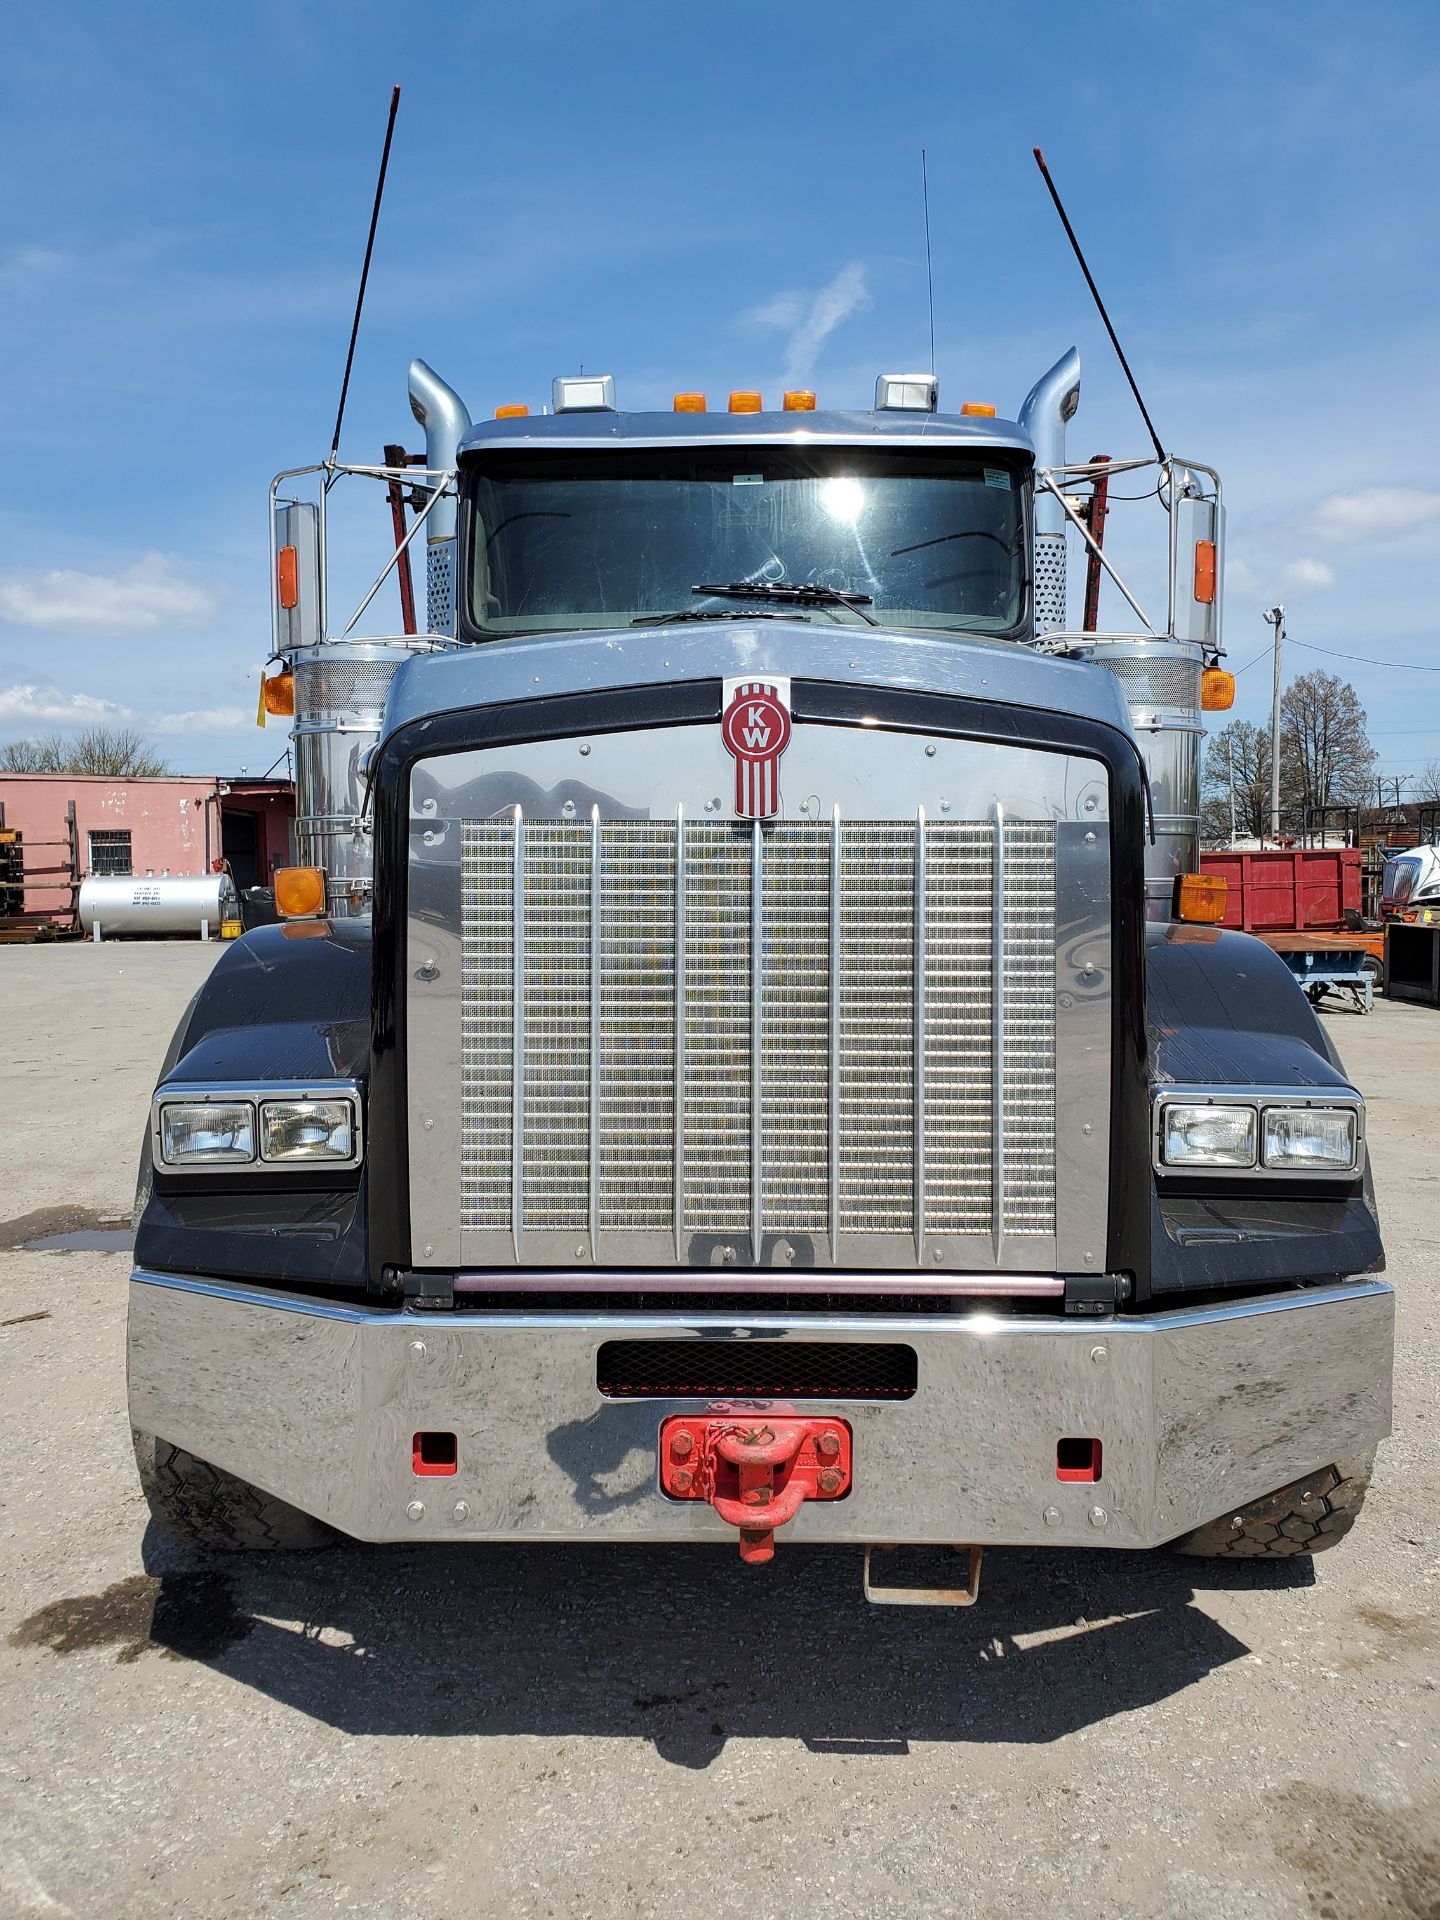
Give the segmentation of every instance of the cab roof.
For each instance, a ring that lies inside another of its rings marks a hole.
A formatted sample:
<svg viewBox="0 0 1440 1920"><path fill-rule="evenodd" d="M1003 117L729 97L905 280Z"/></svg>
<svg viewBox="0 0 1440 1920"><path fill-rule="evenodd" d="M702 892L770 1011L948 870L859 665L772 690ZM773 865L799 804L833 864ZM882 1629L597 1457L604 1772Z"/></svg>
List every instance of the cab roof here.
<svg viewBox="0 0 1440 1920"><path fill-rule="evenodd" d="M993 450L1035 456L1031 437L1017 423L997 418L900 411L708 412L627 412L594 410L490 420L471 427L461 439L457 456L461 462L492 451L599 450L610 446L636 449L699 445L726 446L795 445Z"/></svg>

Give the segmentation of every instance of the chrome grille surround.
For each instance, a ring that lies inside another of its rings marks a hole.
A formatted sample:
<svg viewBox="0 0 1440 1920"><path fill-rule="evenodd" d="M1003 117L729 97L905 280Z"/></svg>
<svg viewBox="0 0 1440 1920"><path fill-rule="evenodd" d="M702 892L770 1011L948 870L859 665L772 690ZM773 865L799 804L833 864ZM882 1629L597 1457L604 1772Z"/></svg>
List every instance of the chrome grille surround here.
<svg viewBox="0 0 1440 1920"><path fill-rule="evenodd" d="M577 743L549 741L423 762L414 775L408 1025L415 1057L428 1063L409 1090L412 1209L417 1258L469 1268L614 1266L1086 1271L1103 1262L1109 1071L1108 850L1101 769L1081 758L947 740L950 757L976 756L977 792L952 778L966 817L941 793L904 816L852 817L812 793L764 829L705 811L706 772L681 782L664 752L654 778L686 798L645 813L598 784L584 810L546 764ZM887 737L796 727L816 756L880 752ZM977 799L999 770L1024 760L1012 807ZM703 753L706 730L680 727L644 737L645 750L668 736L681 757ZM492 804L505 785L537 810ZM446 1071L445 1023L462 1044Z"/></svg>

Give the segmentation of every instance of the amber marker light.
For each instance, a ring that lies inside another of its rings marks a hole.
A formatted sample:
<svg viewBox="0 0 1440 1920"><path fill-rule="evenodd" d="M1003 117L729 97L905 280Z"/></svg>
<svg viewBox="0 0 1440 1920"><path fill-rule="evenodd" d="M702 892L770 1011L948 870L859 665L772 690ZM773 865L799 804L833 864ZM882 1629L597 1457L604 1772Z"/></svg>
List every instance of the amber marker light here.
<svg viewBox="0 0 1440 1920"><path fill-rule="evenodd" d="M277 592L279 605L286 610L296 608L299 599L298 578L298 555L295 545L287 545L280 548L277 555Z"/></svg>
<svg viewBox="0 0 1440 1920"><path fill-rule="evenodd" d="M263 680L262 694L264 711L269 714L280 716L294 715L294 678L293 673L287 670Z"/></svg>
<svg viewBox="0 0 1440 1920"><path fill-rule="evenodd" d="M996 408L993 404L972 402L964 402L960 409L961 416L992 418L996 417Z"/></svg>
<svg viewBox="0 0 1440 1920"><path fill-rule="evenodd" d="M816 396L812 390L786 390L783 399L783 406L785 411L814 411L816 404Z"/></svg>
<svg viewBox="0 0 1440 1920"><path fill-rule="evenodd" d="M1201 685L1201 707L1207 711L1227 711L1233 706L1235 694L1235 676L1229 672L1219 668L1211 667L1203 670Z"/></svg>
<svg viewBox="0 0 1440 1920"><path fill-rule="evenodd" d="M286 918L310 918L323 912L326 898L325 878L322 870L312 867L290 867L276 870L274 877L274 896L277 913Z"/></svg>
<svg viewBox="0 0 1440 1920"><path fill-rule="evenodd" d="M686 392L674 394L673 410L678 413L703 413L707 411L706 394L697 392Z"/></svg>
<svg viewBox="0 0 1440 1920"><path fill-rule="evenodd" d="M1208 874L1185 873L1177 878L1174 916L1181 921L1194 924L1219 924L1224 918L1228 895L1228 882L1224 877Z"/></svg>
<svg viewBox="0 0 1440 1920"><path fill-rule="evenodd" d="M525 418L529 416L530 410L527 404L520 403L500 406L495 409L495 416L496 420L505 419Z"/></svg>
<svg viewBox="0 0 1440 1920"><path fill-rule="evenodd" d="M760 391L750 390L738 390L730 392L728 406L730 413L759 413L762 409L762 397Z"/></svg>
<svg viewBox="0 0 1440 1920"><path fill-rule="evenodd" d="M1194 599L1201 604L1213 604L1216 597L1216 578L1217 562L1215 541L1202 539L1195 543Z"/></svg>

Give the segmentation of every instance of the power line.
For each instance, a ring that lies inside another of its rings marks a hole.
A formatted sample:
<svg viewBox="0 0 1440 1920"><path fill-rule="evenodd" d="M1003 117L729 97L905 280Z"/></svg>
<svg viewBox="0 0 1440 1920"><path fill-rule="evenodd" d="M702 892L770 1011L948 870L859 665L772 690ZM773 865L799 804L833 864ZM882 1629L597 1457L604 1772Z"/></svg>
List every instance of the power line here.
<svg viewBox="0 0 1440 1920"><path fill-rule="evenodd" d="M1262 660L1269 657L1273 650L1273 642L1243 666L1235 670L1235 676L1237 677Z"/></svg>
<svg viewBox="0 0 1440 1920"><path fill-rule="evenodd" d="M1388 668L1440 673L1440 667L1410 662L1402 663L1377 659L1371 656L1362 656L1316 646L1314 644L1292 640L1291 644L1332 657Z"/></svg>

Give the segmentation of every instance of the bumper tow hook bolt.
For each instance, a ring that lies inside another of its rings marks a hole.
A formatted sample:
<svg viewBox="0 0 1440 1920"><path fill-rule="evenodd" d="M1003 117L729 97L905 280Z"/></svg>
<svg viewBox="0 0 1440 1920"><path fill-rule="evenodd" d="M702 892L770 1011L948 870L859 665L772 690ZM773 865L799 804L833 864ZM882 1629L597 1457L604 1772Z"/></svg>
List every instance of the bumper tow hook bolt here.
<svg viewBox="0 0 1440 1920"><path fill-rule="evenodd" d="M817 1450L821 1456L832 1461L838 1454L840 1450L839 1436L832 1432L826 1432L821 1435L817 1443Z"/></svg>
<svg viewBox="0 0 1440 1920"><path fill-rule="evenodd" d="M693 1485L693 1472L687 1468L680 1468L675 1471L672 1477L672 1483L676 1491L684 1493Z"/></svg>
<svg viewBox="0 0 1440 1920"><path fill-rule="evenodd" d="M674 1458L685 1459L693 1451L694 1443L693 1435L687 1431L681 1430L674 1438L671 1444L671 1451Z"/></svg>
<svg viewBox="0 0 1440 1920"><path fill-rule="evenodd" d="M821 1493L832 1494L838 1492L841 1484L841 1475L835 1468L827 1468L819 1471L817 1478L817 1484Z"/></svg>

